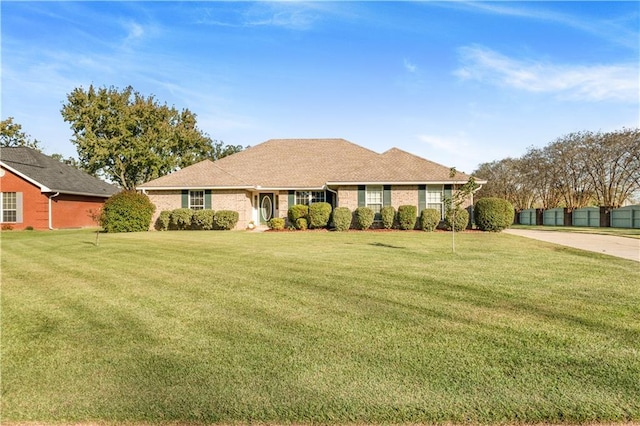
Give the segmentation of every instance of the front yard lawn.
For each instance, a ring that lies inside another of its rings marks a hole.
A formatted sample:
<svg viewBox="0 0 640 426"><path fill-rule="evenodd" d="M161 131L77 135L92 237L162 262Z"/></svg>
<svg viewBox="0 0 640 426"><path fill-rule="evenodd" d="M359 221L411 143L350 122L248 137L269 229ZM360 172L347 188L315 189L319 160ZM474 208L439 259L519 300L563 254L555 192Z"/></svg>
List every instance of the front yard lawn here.
<svg viewBox="0 0 640 426"><path fill-rule="evenodd" d="M613 422L640 421L640 271L638 263L503 234L457 233L455 254L451 253L450 233L394 232L388 233L348 232L269 233L188 231L101 235L98 247L91 231L2 232L1 347L2 423L35 421L53 423L97 422L300 423L457 423Z"/></svg>

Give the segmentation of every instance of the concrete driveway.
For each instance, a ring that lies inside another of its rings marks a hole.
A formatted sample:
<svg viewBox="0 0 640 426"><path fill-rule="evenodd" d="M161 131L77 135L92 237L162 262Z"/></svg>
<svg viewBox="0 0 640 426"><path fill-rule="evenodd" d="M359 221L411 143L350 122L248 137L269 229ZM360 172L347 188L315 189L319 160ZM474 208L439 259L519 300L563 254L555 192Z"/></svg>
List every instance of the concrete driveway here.
<svg viewBox="0 0 640 426"><path fill-rule="evenodd" d="M539 240L556 244L580 249L609 255L640 262L640 239L621 237L616 236L592 234L552 231L531 230L521 229L507 229L502 232L510 234Z"/></svg>

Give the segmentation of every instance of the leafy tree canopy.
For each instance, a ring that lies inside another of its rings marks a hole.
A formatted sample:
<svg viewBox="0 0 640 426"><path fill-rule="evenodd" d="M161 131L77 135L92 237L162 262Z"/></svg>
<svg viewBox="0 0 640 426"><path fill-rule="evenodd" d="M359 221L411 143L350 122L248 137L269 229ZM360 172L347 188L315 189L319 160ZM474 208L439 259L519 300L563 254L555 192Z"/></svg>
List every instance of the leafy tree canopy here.
<svg viewBox="0 0 640 426"><path fill-rule="evenodd" d="M94 88L92 84L88 89L77 88L67 95L67 100L61 111L64 120L69 123L73 133L72 141L77 147L80 167L91 174L104 176L125 189L134 189L138 185L207 158L214 160L241 150L242 146L226 146L221 142L216 142L196 127L196 115L187 109L181 111L160 103L152 96L145 97L130 86L122 90L112 87Z"/></svg>
<svg viewBox="0 0 640 426"><path fill-rule="evenodd" d="M14 123L14 117L9 117L5 120L0 121L0 146L5 147L28 147L40 151L39 141L31 138L31 136L22 131L22 127L19 123Z"/></svg>

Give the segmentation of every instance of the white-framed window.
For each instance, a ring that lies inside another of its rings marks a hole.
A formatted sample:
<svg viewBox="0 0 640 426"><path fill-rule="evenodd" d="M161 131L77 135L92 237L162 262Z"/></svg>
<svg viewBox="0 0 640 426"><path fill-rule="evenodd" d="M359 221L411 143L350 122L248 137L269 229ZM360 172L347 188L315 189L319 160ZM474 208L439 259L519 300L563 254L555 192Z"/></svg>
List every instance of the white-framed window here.
<svg viewBox="0 0 640 426"><path fill-rule="evenodd" d="M313 203L321 202L325 202L326 198L325 191L296 191L295 196L295 204L309 205Z"/></svg>
<svg viewBox="0 0 640 426"><path fill-rule="evenodd" d="M426 190L426 207L435 209L439 211L441 215L441 218L444 218L443 199L443 189L442 185L427 185Z"/></svg>
<svg viewBox="0 0 640 426"><path fill-rule="evenodd" d="M189 208L195 210L201 210L205 208L205 194L204 190L189 190Z"/></svg>
<svg viewBox="0 0 640 426"><path fill-rule="evenodd" d="M375 214L379 214L383 206L383 186L366 186L366 196L365 201L368 208L372 209Z"/></svg>
<svg viewBox="0 0 640 426"><path fill-rule="evenodd" d="M0 213L0 222L7 223L16 223L18 218L18 213L17 192L1 192L2 204L2 209Z"/></svg>

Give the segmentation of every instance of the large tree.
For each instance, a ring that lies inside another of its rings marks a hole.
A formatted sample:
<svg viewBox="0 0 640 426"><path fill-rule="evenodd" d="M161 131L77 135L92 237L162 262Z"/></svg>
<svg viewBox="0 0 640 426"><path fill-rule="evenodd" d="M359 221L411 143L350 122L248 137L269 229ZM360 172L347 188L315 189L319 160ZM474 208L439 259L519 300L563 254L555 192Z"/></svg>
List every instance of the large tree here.
<svg viewBox="0 0 640 426"><path fill-rule="evenodd" d="M586 132L582 134L580 156L593 189L595 200L600 206L619 207L635 192L640 191L640 129L626 129L605 133L596 133Z"/></svg>
<svg viewBox="0 0 640 426"><path fill-rule="evenodd" d="M160 103L152 96L145 97L130 86L121 91L113 87L96 89L92 85L86 90L78 87L69 94L61 112L65 121L70 123L73 134L72 142L76 145L81 168L90 173L103 176L127 189L133 189L140 184L207 158L215 159L242 149L234 146L226 152L218 141L214 144L209 136L196 127L196 115L187 109L181 111Z"/></svg>
<svg viewBox="0 0 640 426"><path fill-rule="evenodd" d="M7 119L0 121L0 146L5 147L27 147L40 150L39 141L36 139L32 139L31 136L24 132L21 125L13 121L14 117L8 117Z"/></svg>

